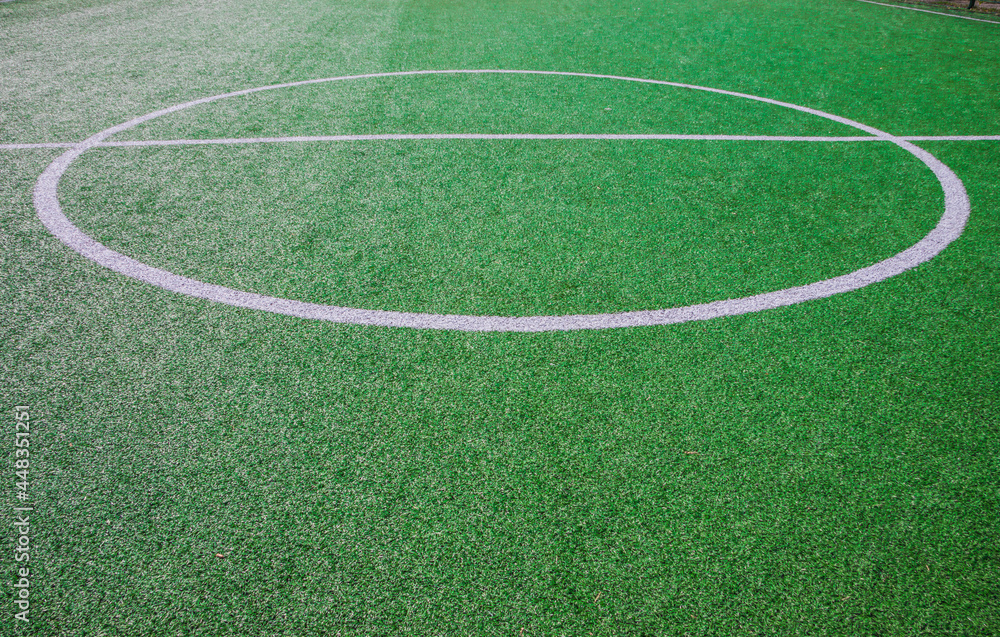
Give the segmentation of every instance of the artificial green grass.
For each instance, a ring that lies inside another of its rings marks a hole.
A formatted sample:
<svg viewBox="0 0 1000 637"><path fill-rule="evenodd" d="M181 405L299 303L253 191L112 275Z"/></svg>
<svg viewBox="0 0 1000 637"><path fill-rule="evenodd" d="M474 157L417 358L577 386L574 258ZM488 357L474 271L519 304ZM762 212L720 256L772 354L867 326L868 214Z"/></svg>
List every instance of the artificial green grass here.
<svg viewBox="0 0 1000 637"><path fill-rule="evenodd" d="M61 185L69 216L99 241L143 262L199 280L283 298L368 309L510 316L612 312L670 307L750 295L805 284L850 272L903 251L934 227L943 211L941 187L926 166L895 146L869 143L542 140L538 141L410 140L213 147L101 149L72 168Z"/></svg>
<svg viewBox="0 0 1000 637"><path fill-rule="evenodd" d="M772 104L697 90L618 79L510 73L462 73L347 79L259 92L198 105L152 120L109 139L113 140L198 139L315 135L485 133L514 134L698 134L815 135L851 135L864 133L848 126ZM422 70L449 70L435 67Z"/></svg>
<svg viewBox="0 0 1000 637"><path fill-rule="evenodd" d="M472 334L327 324L233 308L162 291L99 267L59 244L34 217L30 188L57 150L0 151L3 273L3 406L31 405L35 519L31 626L20 628L8 616L4 631L36 635L373 635L994 634L1000 625L997 555L997 319L997 143L937 142L922 144L955 170L969 191L973 213L964 235L935 259L906 274L849 294L752 315L663 327L546 334ZM745 2L716 7L685 4L523 3L328 3L28 2L2 3L2 142L73 141L155 109L228 90L315 77L419 68L537 68L651 77L743 91L826 110L899 134L999 134L995 78L989 65L970 65L969 56L995 49L996 27L847 2ZM350 148L276 147L101 150L87 153L66 177L59 195L74 220L118 248L207 277L307 296L329 253L236 271L225 265L269 233L231 199L257 200L259 224L273 224L284 191L309 210L302 167L341 169ZM881 257L919 236L938 213L936 184L914 161L887 146L727 146L670 144L680 177L654 186L719 203L780 204L803 216L795 194L813 194L829 235L850 237L858 246L824 245L822 254L853 264L871 249ZM192 114L191 136L242 135L241 124L284 135L314 129L326 109L317 89L286 120L277 93ZM445 148L460 166L487 165L484 180L497 184L502 174L559 187L536 167L555 160L551 148L520 144ZM643 224L645 212L624 197L629 162L661 160L632 144L625 153L606 148L603 170L579 160L572 175L587 184L618 173L619 197ZM734 249L763 258L814 236L798 231L773 244ZM384 267L405 310L432 287L407 289L396 268ZM450 241L441 250L506 250L511 243L484 236L478 244ZM182 115L143 132L187 138ZM707 100L685 121L726 126ZM426 190L432 201L451 191L471 200L472 181ZM376 155L349 167L377 175L393 158ZM329 124L380 122L386 113L363 111ZM781 234L780 223L743 221L738 229ZM757 131L784 130L783 112L771 111ZM766 178L770 165L794 178L784 190ZM734 162L751 183L727 192ZM138 223L143 200L156 212L155 223ZM489 303L451 308L504 308L498 292ZM712 244L726 237L692 223ZM425 156L420 166L440 177L442 168ZM615 277L614 260L591 259ZM402 233L416 255L427 245ZM745 124L761 111L741 104ZM869 205L859 221L842 216Z"/></svg>

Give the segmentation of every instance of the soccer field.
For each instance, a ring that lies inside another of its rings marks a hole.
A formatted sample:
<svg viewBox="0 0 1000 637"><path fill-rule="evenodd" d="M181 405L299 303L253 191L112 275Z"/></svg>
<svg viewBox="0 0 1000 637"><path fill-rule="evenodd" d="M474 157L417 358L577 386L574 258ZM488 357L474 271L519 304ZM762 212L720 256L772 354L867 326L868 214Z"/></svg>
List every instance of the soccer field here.
<svg viewBox="0 0 1000 637"><path fill-rule="evenodd" d="M436 635L1000 635L1000 151L1000 17L853 0L685 2L308 0L292 3L221 0L14 0L0 4L0 273L6 524L0 635Z"/></svg>

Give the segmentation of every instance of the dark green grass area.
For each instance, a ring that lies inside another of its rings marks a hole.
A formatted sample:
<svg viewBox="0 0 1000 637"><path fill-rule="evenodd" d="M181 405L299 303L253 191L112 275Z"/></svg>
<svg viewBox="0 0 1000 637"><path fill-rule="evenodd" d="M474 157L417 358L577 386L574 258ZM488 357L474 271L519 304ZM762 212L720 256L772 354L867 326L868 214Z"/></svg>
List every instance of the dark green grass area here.
<svg viewBox="0 0 1000 637"><path fill-rule="evenodd" d="M331 326L165 298L137 284L109 281L121 300L62 317L55 326L75 364L59 397L46 396L41 426L46 462L62 468L46 479L41 556L47 625L104 627L110 633L359 634L571 633L642 634L913 632L916 625L935 633L988 634L996 624L996 438L993 434L996 330L992 312L957 304L948 288L970 275L961 263L947 262L935 278L897 281L853 295L761 315L660 330L538 335L475 335ZM966 239L974 258L997 234L980 224ZM106 601L73 582L99 583L116 597ZM137 303L148 306L127 325L113 318Z"/></svg>
<svg viewBox="0 0 1000 637"><path fill-rule="evenodd" d="M29 404L32 416L32 623L17 625L10 602L0 603L0 636L275 635L993 635L1000 632L998 361L1000 357L1000 158L995 141L921 144L952 168L967 187L973 210L965 233L930 263L856 292L762 313L663 327L543 334L475 334L328 324L234 308L163 291L99 267L57 242L34 217L31 187L58 150L0 151L0 411ZM70 168L59 193L68 214L95 238L155 265L243 289L393 310L512 312L605 310L737 295L840 273L892 254L920 238L940 215L941 190L927 170L898 149L882 144L446 142L93 149ZM717 6L677 2L298 2L19 0L0 7L0 142L71 141L167 106L232 90L302 79L421 68L521 68L621 74L743 91L823 110L903 135L1000 134L999 86L991 59L998 27L845 1L738 0ZM133 132L162 138L385 132L582 132L853 134L849 129L768 106L690 92L562 78L550 83L492 78L413 78L274 92L192 109ZM12 600L15 563L5 559L0 580ZM647 269L672 280L670 288L653 287ZM15 503L12 477L2 501L9 512ZM9 445L2 471L11 478L14 456ZM0 548L13 555L12 526Z"/></svg>
<svg viewBox="0 0 1000 637"><path fill-rule="evenodd" d="M539 141L410 140L406 141L98 150L69 171L60 192L68 215L99 241L140 261L200 280L278 297L363 308L442 313L510 315L592 313L669 307L743 296L809 283L862 268L907 248L933 228L944 209L941 188L928 168L894 145L863 143L543 140Z"/></svg>

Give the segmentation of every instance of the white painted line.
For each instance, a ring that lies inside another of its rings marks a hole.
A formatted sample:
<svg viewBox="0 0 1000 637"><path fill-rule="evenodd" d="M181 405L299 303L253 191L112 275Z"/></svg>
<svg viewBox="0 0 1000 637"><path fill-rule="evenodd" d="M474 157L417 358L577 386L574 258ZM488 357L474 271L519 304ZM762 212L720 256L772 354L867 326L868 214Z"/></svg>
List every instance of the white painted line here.
<svg viewBox="0 0 1000 637"><path fill-rule="evenodd" d="M661 134L380 134L368 135L302 136L241 138L194 139L121 141L98 142L95 147L139 147L205 145L229 145L263 143L372 141L387 140L613 140L671 140L726 141L807 142L849 142L890 141L884 138L869 136L782 136L734 135ZM1000 135L982 135L978 136L899 136L898 138L907 141L1000 141ZM0 144L0 150L34 149L39 148L73 148L75 143L36 143L32 144Z"/></svg>
<svg viewBox="0 0 1000 637"><path fill-rule="evenodd" d="M891 141L885 138L870 136L779 136L733 135L663 134L372 134L366 135L303 136L240 138L114 141L97 143L94 147L140 147L206 145L229 145L267 143L308 142L337 142L403 140L672 140L717 141L815 142L850 142ZM1000 141L1000 136L902 136L897 138L907 141Z"/></svg>
<svg viewBox="0 0 1000 637"><path fill-rule="evenodd" d="M204 98L153 112L97 133L56 158L39 177L34 188L34 202L39 219L62 242L85 257L125 275L175 292L237 306L312 319L346 323L401 327L471 331L519 331L528 332L661 325L736 315L781 307L852 291L907 271L933 258L962 234L970 213L969 199L960 179L937 158L910 142L861 123L810 108L761 97L718 89L649 79L567 72L510 70L449 70L382 73L311 80L255 88ZM374 310L316 304L255 294L193 280L140 262L112 250L88 236L70 222L62 210L57 195L59 180L73 161L111 136L166 114L229 97L282 88L346 80L438 74L478 74L482 73L567 76L645 83L696 90L772 104L844 124L901 147L925 164L939 180L944 193L944 211L935 228L913 246L887 259L849 273L818 282L752 296L673 308L602 314L518 317L428 314Z"/></svg>
<svg viewBox="0 0 1000 637"><path fill-rule="evenodd" d="M934 11L912 7L876 2L872 0L857 0L857 1L880 6L915 11L937 15L993 24L1000 24L1000 21L989 20Z"/></svg>
<svg viewBox="0 0 1000 637"><path fill-rule="evenodd" d="M985 136L912 136L902 137L902 139L909 141L1000 141L1000 135Z"/></svg>
<svg viewBox="0 0 1000 637"><path fill-rule="evenodd" d="M72 143L36 143L34 144L0 144L0 149L5 150L17 150L43 148L71 148L76 145Z"/></svg>
<svg viewBox="0 0 1000 637"><path fill-rule="evenodd" d="M781 136L715 135L653 134L374 134L370 135L352 135L245 138L157 140L99 142L96 147L130 147L233 144L304 142L338 142L400 140L674 140L820 142L886 141L872 136L829 137Z"/></svg>

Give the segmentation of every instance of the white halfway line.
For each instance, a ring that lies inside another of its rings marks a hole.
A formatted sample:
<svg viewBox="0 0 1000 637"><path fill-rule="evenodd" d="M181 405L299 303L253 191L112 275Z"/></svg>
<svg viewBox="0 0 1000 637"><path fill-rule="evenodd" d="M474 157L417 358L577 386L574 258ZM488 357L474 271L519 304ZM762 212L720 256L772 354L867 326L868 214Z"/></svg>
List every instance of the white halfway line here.
<svg viewBox="0 0 1000 637"><path fill-rule="evenodd" d="M7 150L23 150L41 148L71 148L76 145L73 143L26 143L24 144L0 144L0 149Z"/></svg>
<svg viewBox="0 0 1000 637"><path fill-rule="evenodd" d="M335 142L397 140L679 140L758 141L791 141L823 142L880 140L873 136L829 137L727 135L671 134L502 134L458 133L456 134L379 134L278 137L209 139L205 140L164 140L120 141L102 142L94 145L110 147L192 145L207 144L234 144L300 142Z"/></svg>
<svg viewBox="0 0 1000 637"><path fill-rule="evenodd" d="M258 143L375 141L382 140L610 140L679 140L734 141L801 142L847 142L890 141L884 138L872 136L782 136L744 135L639 134L375 134L366 135L300 136L277 137L196 139L121 141L99 142L94 147L128 147L249 144ZM1000 135L956 135L952 136L901 136L897 138L908 141L1000 141ZM0 149L9 150L43 148L72 148L75 143L41 143L37 144L0 144Z"/></svg>
<svg viewBox="0 0 1000 637"><path fill-rule="evenodd" d="M927 13L943 16L969 20L994 24L1000 24L1000 21L989 20L934 11L912 7L876 2L872 0L857 0L860 2L892 8L903 9Z"/></svg>

